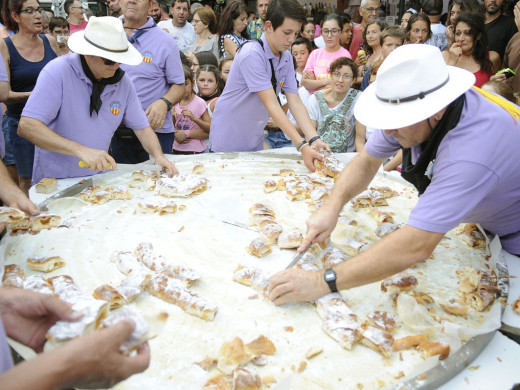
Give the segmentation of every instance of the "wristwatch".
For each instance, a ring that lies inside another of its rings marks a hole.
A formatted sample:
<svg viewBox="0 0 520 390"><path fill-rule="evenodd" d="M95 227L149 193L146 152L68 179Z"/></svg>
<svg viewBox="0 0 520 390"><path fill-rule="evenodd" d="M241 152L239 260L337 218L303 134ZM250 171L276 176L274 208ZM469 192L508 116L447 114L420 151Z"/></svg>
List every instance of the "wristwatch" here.
<svg viewBox="0 0 520 390"><path fill-rule="evenodd" d="M173 106L173 104L167 99L163 97L162 97L158 100L162 100L167 106L167 110L170 111L171 111L171 110Z"/></svg>
<svg viewBox="0 0 520 390"><path fill-rule="evenodd" d="M332 293L333 292L337 292L336 280L337 278L335 271L331 268L329 268L325 271L324 275L324 279L325 281L328 285Z"/></svg>

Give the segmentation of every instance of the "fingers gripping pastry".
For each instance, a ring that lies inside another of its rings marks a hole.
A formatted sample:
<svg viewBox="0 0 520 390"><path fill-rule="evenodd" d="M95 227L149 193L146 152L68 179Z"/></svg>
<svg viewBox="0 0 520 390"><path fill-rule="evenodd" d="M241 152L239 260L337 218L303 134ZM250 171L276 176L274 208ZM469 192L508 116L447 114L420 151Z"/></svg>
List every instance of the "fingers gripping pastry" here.
<svg viewBox="0 0 520 390"><path fill-rule="evenodd" d="M23 283L23 287L25 290L29 290L44 294L54 295L54 291L52 285L40 275L31 275L26 277Z"/></svg>
<svg viewBox="0 0 520 390"><path fill-rule="evenodd" d="M14 222L23 220L25 218L25 214L20 210L15 208L4 206L0 206L0 223L12 223Z"/></svg>
<svg viewBox="0 0 520 390"><path fill-rule="evenodd" d="M2 282L2 287L13 288L23 288L23 285L25 277L25 273L23 269L19 266L14 264L9 264L4 267L4 272Z"/></svg>
<svg viewBox="0 0 520 390"><path fill-rule="evenodd" d="M284 249L291 249L298 248L303 240L303 235L298 231L294 230L292 231L282 231L278 238L278 244L279 248Z"/></svg>
<svg viewBox="0 0 520 390"><path fill-rule="evenodd" d="M53 192L57 189L58 183L57 179L53 178L42 178L35 186L35 190L37 193L41 193L48 194Z"/></svg>
<svg viewBox="0 0 520 390"><path fill-rule="evenodd" d="M315 166L317 171L324 176L327 176L332 178L336 178L341 172L344 169L345 165L338 160L333 154L329 156L325 157L323 161L315 160L314 161Z"/></svg>
<svg viewBox="0 0 520 390"><path fill-rule="evenodd" d="M251 242L247 248L248 253L255 256L260 258L265 256L271 253L272 252L271 245L273 245L260 238L256 238Z"/></svg>
<svg viewBox="0 0 520 390"><path fill-rule="evenodd" d="M51 272L66 265L65 261L59 256L52 256L50 257L31 257L26 260L26 264L28 265L31 270L42 272L47 272L45 273Z"/></svg>
<svg viewBox="0 0 520 390"><path fill-rule="evenodd" d="M50 229L58 227L61 223L61 217L56 215L52 215L40 215L32 218L32 224L31 231L36 232L46 229Z"/></svg>

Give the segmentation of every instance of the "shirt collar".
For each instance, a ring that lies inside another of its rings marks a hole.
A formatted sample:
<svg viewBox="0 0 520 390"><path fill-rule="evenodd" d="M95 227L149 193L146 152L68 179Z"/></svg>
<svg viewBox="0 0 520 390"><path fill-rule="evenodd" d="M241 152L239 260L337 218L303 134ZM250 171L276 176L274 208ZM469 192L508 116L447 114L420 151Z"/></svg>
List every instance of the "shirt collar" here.
<svg viewBox="0 0 520 390"><path fill-rule="evenodd" d="M265 33L263 33L260 38L262 41L264 45L263 48L266 54L266 58L269 59L277 58L276 54L275 56L268 42L266 36L265 38Z"/></svg>

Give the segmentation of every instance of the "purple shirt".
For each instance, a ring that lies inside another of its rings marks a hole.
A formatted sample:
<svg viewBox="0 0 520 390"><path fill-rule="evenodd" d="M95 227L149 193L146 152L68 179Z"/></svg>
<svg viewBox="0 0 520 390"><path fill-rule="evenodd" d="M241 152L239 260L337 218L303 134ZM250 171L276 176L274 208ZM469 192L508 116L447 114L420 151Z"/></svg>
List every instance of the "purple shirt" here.
<svg viewBox="0 0 520 390"><path fill-rule="evenodd" d="M33 118L42 122L59 135L91 148L108 151L111 139L115 131L122 122L131 129L140 130L149 126L148 122L131 81L125 74L119 83L106 85L101 95L102 105L97 115L94 111L90 117L90 99L92 88L92 83L84 73L78 54L70 54L58 58L46 65L42 71L22 113L22 116ZM37 182L44 177L65 178L92 175L98 173L78 166L79 161L77 157L54 152L35 147L35 152L33 172L33 182Z"/></svg>
<svg viewBox="0 0 520 390"><path fill-rule="evenodd" d="M137 28L133 33L134 40L133 45L143 56L143 62L136 66L121 64L120 68L125 71L133 83L142 106L143 110L146 110L150 104L159 99L170 89L171 84L184 84L185 80L178 48L173 37L155 25L152 18L148 17L147 23L140 27L142 35ZM155 131L158 133L170 133L174 132L174 126L172 120L172 113L168 110L162 130Z"/></svg>
<svg viewBox="0 0 520 390"><path fill-rule="evenodd" d="M13 367L13 363L11 354L9 346L7 340L3 324L0 317L0 375Z"/></svg>
<svg viewBox="0 0 520 390"><path fill-rule="evenodd" d="M408 224L422 230L440 233L444 233L452 229L462 222L478 223L485 229L500 236L503 248L510 253L520 254L520 169L518 169L517 154L520 149L520 124L518 118L514 118L503 108L485 98L475 90L472 89L465 93L466 100L458 125L447 133L439 146L433 170L432 181L411 213ZM376 130L367 143L365 149L371 155L378 158L391 157L399 148L399 143L391 136L385 136L383 130ZM420 152L420 146L413 146L411 159L415 162Z"/></svg>
<svg viewBox="0 0 520 390"><path fill-rule="evenodd" d="M263 149L264 128L269 118L269 114L257 93L272 88L270 59L272 59L277 82L276 95L282 90L291 93L298 93L292 57L289 51L282 52L281 57L275 56L270 47L264 34L261 38L264 48L257 42L246 43L238 52L233 62L226 86L222 94L217 101L211 124L210 137L211 151L219 152L259 151Z"/></svg>
<svg viewBox="0 0 520 390"><path fill-rule="evenodd" d="M7 73L3 59L3 58L0 54L0 82L9 82L8 78ZM0 132L0 158L3 158L5 154L5 145L3 136L3 132Z"/></svg>

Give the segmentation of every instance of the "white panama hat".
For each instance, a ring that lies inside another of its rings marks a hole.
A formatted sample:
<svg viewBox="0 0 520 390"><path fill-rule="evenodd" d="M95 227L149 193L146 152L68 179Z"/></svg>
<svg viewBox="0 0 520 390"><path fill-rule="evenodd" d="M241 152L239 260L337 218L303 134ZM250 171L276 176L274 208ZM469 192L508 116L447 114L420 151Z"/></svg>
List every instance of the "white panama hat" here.
<svg viewBox="0 0 520 390"><path fill-rule="evenodd" d="M363 92L356 103L354 109L354 115L359 122L368 127L380 129L397 129L417 123L432 116L448 105L472 87L475 81L475 75L463 69L446 65L442 55L437 47L424 44L407 44L396 49L386 58L378 71L376 81Z"/></svg>
<svg viewBox="0 0 520 390"><path fill-rule="evenodd" d="M92 16L89 20L89 23L84 31L79 31L71 35L68 40L68 46L73 52L84 55L89 55L102 57L120 63L130 65L137 65L142 62L142 55L130 44L124 31L122 22L117 18L109 16L99 17Z"/></svg>

